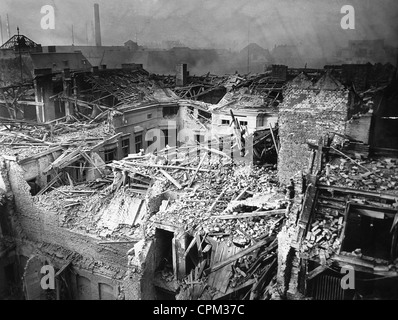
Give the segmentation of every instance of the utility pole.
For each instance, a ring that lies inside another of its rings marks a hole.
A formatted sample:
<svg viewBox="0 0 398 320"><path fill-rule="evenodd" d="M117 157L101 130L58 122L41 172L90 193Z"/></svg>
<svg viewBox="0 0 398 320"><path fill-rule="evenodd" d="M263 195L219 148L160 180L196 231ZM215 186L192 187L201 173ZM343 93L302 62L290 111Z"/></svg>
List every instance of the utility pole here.
<svg viewBox="0 0 398 320"><path fill-rule="evenodd" d="M1 44L3 44L4 43L3 38L3 29L1 17L0 15L0 26L1 40Z"/></svg>
<svg viewBox="0 0 398 320"><path fill-rule="evenodd" d="M21 42L22 42L20 38L19 29L18 25L17 28L17 32L18 36L17 39L19 55L20 65L20 69L21 83L23 83L23 67L22 63L21 48Z"/></svg>
<svg viewBox="0 0 398 320"><path fill-rule="evenodd" d="M89 45L88 34L88 30L87 21L85 24L86 38L86 45L88 46Z"/></svg>
<svg viewBox="0 0 398 320"><path fill-rule="evenodd" d="M74 45L74 32L73 23L72 26L72 45Z"/></svg>
<svg viewBox="0 0 398 320"><path fill-rule="evenodd" d="M249 19L248 26L248 41L247 52L248 50L247 55L247 73L251 72L250 71L250 21Z"/></svg>
<svg viewBox="0 0 398 320"><path fill-rule="evenodd" d="M9 21L8 12L6 16L7 31L8 35L8 39L10 39L11 38L10 33Z"/></svg>

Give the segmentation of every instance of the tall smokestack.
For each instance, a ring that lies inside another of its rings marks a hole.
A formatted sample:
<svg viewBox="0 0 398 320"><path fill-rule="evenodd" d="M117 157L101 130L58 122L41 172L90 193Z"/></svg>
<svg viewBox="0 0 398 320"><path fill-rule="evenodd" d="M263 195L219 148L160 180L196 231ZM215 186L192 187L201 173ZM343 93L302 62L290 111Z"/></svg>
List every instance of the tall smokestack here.
<svg viewBox="0 0 398 320"><path fill-rule="evenodd" d="M99 4L95 3L97 4L94 4L94 10L95 28L95 38L96 46L101 46L101 38L100 21L99 8Z"/></svg>

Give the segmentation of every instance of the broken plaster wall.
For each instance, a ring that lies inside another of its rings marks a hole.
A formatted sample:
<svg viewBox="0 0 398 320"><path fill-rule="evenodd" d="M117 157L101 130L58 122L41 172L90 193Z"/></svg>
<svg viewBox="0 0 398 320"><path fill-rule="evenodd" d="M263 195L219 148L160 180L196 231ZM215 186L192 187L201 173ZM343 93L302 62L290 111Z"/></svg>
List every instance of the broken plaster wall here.
<svg viewBox="0 0 398 320"><path fill-rule="evenodd" d="M128 273L123 282L123 285L126 293L125 300L152 300L156 299L156 294L153 282L156 266L156 245L154 241L150 240L142 240L136 245L130 255L129 268Z"/></svg>
<svg viewBox="0 0 398 320"><path fill-rule="evenodd" d="M345 134L345 121L347 117L347 110L348 92L343 90L328 90L292 89L288 94L280 108L279 119L279 130L280 146L278 161L278 173L279 183L288 184L290 179L300 171L306 173L311 152L307 144L307 140L317 145L320 138L331 132L336 132L341 134Z"/></svg>
<svg viewBox="0 0 398 320"><path fill-rule="evenodd" d="M21 168L22 166L24 174L24 178L27 182L29 180L36 179L36 183L42 188L46 186L48 182L47 178L48 174L47 173L43 173L44 169L48 167L53 161L61 155L61 151L57 152L54 152L54 154L49 154L44 156L37 159L33 159L29 161L22 161Z"/></svg>
<svg viewBox="0 0 398 320"><path fill-rule="evenodd" d="M304 195L300 194L290 204L287 209L287 218L284 226L278 235L278 257L277 280L279 294L283 297L290 299L295 299L301 295L298 290L299 278L299 267L300 263L299 250L300 243L298 237L299 234L298 219L302 209L302 203Z"/></svg>
<svg viewBox="0 0 398 320"><path fill-rule="evenodd" d="M73 261L73 265L84 278L91 274L90 282L94 288L97 284L107 282L106 278L121 281L124 277L127 270L126 253L130 248L129 244L98 245L99 239L95 239L87 235L69 230L65 228L59 227L58 213L51 211L45 211L36 206L29 192L29 186L26 182L23 176L23 170L16 162L10 161L8 164L8 177L10 188L14 196L16 209L13 215L13 220L17 222L18 229L14 230L19 249L24 255L28 257L39 250L43 254L42 250L43 246L50 246L51 250L45 254L54 257L52 261L56 261L56 257L65 263L71 256L59 254L63 249L74 253L73 257L78 257L78 259ZM93 294L91 298L96 299L98 295Z"/></svg>

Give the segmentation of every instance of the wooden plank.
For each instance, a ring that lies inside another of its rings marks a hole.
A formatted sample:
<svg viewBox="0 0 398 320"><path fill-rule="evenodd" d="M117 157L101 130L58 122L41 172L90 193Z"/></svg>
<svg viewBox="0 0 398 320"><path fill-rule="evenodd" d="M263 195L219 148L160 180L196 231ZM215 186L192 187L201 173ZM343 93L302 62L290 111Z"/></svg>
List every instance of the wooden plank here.
<svg viewBox="0 0 398 320"><path fill-rule="evenodd" d="M200 239L200 237L198 233L196 233L195 236L196 241L197 245L198 253L199 258L202 258L203 256L202 249L201 245L202 243Z"/></svg>
<svg viewBox="0 0 398 320"><path fill-rule="evenodd" d="M279 152L275 137L273 131L273 129L271 123L269 123L270 132L272 137L273 142L275 146L275 149L278 156L279 154Z"/></svg>
<svg viewBox="0 0 398 320"><path fill-rule="evenodd" d="M250 187L249 185L248 187L247 187L234 199L233 200L233 201L237 201L241 199Z"/></svg>
<svg viewBox="0 0 398 320"><path fill-rule="evenodd" d="M225 157L229 159L230 159L232 158L223 152L213 148L208 148L203 146L199 148L201 149L199 150L202 150L214 153L221 156Z"/></svg>
<svg viewBox="0 0 398 320"><path fill-rule="evenodd" d="M147 167L169 169L189 170L196 170L196 168L188 167L177 166L165 165L154 165L142 163L138 163L134 162L135 163L125 163L130 166ZM200 172L217 172L217 170L203 169L199 169ZM119 164L123 164L123 162L121 161L113 161L114 163Z"/></svg>
<svg viewBox="0 0 398 320"><path fill-rule="evenodd" d="M206 158L206 155L203 155L201 160L200 160L199 164L194 173L188 185L188 188L190 188L192 184L195 179L198 172L201 166Z"/></svg>
<svg viewBox="0 0 398 320"><path fill-rule="evenodd" d="M55 274L55 278L56 278L62 274L69 265L71 265L72 261L71 259L70 261L69 261L60 268L62 269L58 269L60 270Z"/></svg>
<svg viewBox="0 0 398 320"><path fill-rule="evenodd" d="M219 291L225 293L227 290L229 283L229 281L233 273L232 268L232 262L217 271L209 275L208 284ZM223 261L227 259L241 250L239 247L234 246L230 246L225 242L221 242L219 246L217 247L218 255L215 256L214 262L218 263Z"/></svg>
<svg viewBox="0 0 398 320"><path fill-rule="evenodd" d="M208 261L204 260L201 262L200 262L197 268L198 268L197 274L197 278L194 280L198 280L200 279L206 265L206 262Z"/></svg>
<svg viewBox="0 0 398 320"><path fill-rule="evenodd" d="M172 240L172 257L173 271L174 277L177 281L178 277L178 253L177 242L175 237L173 237Z"/></svg>
<svg viewBox="0 0 398 320"><path fill-rule="evenodd" d="M186 258L190 250L192 249L196 242L196 238L194 236L193 238L186 250L184 254L184 259Z"/></svg>
<svg viewBox="0 0 398 320"><path fill-rule="evenodd" d="M240 214L234 215L233 214L229 215L225 215L213 216L214 218L219 219L225 220L228 219L238 219L245 218L258 217L270 215L275 215L284 214L286 210L287 209L276 209L278 210L263 211L253 212Z"/></svg>
<svg viewBox="0 0 398 320"><path fill-rule="evenodd" d="M275 258L267 267L259 279L258 282L253 285L252 294L251 292L250 300L252 300L255 298L257 298L263 287L263 286L271 280L271 276L277 265L277 259Z"/></svg>
<svg viewBox="0 0 398 320"><path fill-rule="evenodd" d="M89 155L87 154L83 151L80 152L83 157L100 173L100 174L102 178L103 174L102 172L96 165Z"/></svg>
<svg viewBox="0 0 398 320"><path fill-rule="evenodd" d="M36 160L40 158L55 152L59 151L63 149L61 146L56 146L58 147L50 148L42 152L38 153L33 156L29 157L19 161L18 163L21 164L23 164L33 160Z"/></svg>
<svg viewBox="0 0 398 320"><path fill-rule="evenodd" d="M311 271L307 273L307 280L311 280L312 279L327 269L327 266L325 265L321 265Z"/></svg>
<svg viewBox="0 0 398 320"><path fill-rule="evenodd" d="M179 189L182 189L182 186L170 175L165 171L161 169L159 171L173 184Z"/></svg>
<svg viewBox="0 0 398 320"><path fill-rule="evenodd" d="M122 241L113 241L99 242L98 244L102 245L115 244L127 244L136 243L140 241L142 239L134 239L136 240Z"/></svg>
<svg viewBox="0 0 398 320"><path fill-rule="evenodd" d="M208 210L208 213L212 213L211 212L224 194L227 190L229 186L228 185L224 187L224 188L217 198Z"/></svg>
<svg viewBox="0 0 398 320"><path fill-rule="evenodd" d="M46 191L57 181L61 174L62 173L58 173L46 186L37 193L37 195L41 195Z"/></svg>
<svg viewBox="0 0 398 320"><path fill-rule="evenodd" d="M213 300L223 300L227 298L230 295L239 291L247 288L253 285L256 281L256 279L250 279L243 284L237 287L233 288L229 288L225 293L221 293L217 294L213 297Z"/></svg>
<svg viewBox="0 0 398 320"><path fill-rule="evenodd" d="M205 274L207 275L220 269L225 266L250 253L253 251L262 247L273 241L275 238L275 236L271 236L267 238L248 248L247 248L232 256L226 260L216 264L209 268L205 270Z"/></svg>
<svg viewBox="0 0 398 320"><path fill-rule="evenodd" d="M108 138L103 141L102 141L96 145L90 148L89 152L92 152L100 148L106 144L107 143L113 140L114 139L116 139L120 137L121 135L122 137L122 133L121 132L116 134L115 135Z"/></svg>

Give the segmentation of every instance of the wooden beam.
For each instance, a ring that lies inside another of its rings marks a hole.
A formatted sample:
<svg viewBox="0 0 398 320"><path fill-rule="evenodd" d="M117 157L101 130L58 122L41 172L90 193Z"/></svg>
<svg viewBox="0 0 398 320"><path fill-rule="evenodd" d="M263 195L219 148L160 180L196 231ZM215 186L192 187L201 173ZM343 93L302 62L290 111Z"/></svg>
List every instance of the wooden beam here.
<svg viewBox="0 0 398 320"><path fill-rule="evenodd" d="M250 300L252 300L258 298L258 295L264 285L267 281L269 282L271 279L272 272L274 271L277 265L277 259L275 258L266 268L266 269L261 276L257 282L253 285L252 291L250 296Z"/></svg>
<svg viewBox="0 0 398 320"><path fill-rule="evenodd" d="M166 169L170 169L189 170L196 170L196 168L186 167L179 166L163 165L154 165L142 163L138 163L134 162L135 163L124 161L115 161L114 159L113 163L121 165L135 166L142 167L149 167ZM217 172L217 170L203 169L199 169L199 171L204 172Z"/></svg>
<svg viewBox="0 0 398 320"><path fill-rule="evenodd" d="M213 216L214 218L219 219L225 220L228 219L236 219L247 218L265 216L269 215L284 214L286 210L287 209L276 209L278 210L263 211L253 212L240 214L234 215L233 214L229 215L225 215Z"/></svg>
<svg viewBox="0 0 398 320"><path fill-rule="evenodd" d="M321 265L311 271L307 273L307 280L311 280L312 279L327 269L327 266L325 265Z"/></svg>
<svg viewBox="0 0 398 320"><path fill-rule="evenodd" d="M271 242L275 239L275 236L271 236L267 238L250 247L243 250L223 261L220 262L205 270L205 275L207 275L220 269L229 264L246 255L257 249L258 249L266 245Z"/></svg>
<svg viewBox="0 0 398 320"><path fill-rule="evenodd" d="M208 213L212 213L211 212L219 201L223 195L224 195L227 190L229 186L228 186L224 187L224 188L217 198L208 210Z"/></svg>
<svg viewBox="0 0 398 320"><path fill-rule="evenodd" d="M248 287L253 285L256 281L256 279L250 279L243 284L238 287L233 288L229 288L224 294L216 294L213 298L213 300L223 300L227 298L230 295L244 289L248 288Z"/></svg>
<svg viewBox="0 0 398 320"><path fill-rule="evenodd" d="M199 164L194 173L188 185L188 188L190 188L194 180L195 179L198 172L206 157L206 155L203 155L201 160L200 160Z"/></svg>
<svg viewBox="0 0 398 320"><path fill-rule="evenodd" d="M275 137L273 131L273 129L271 123L269 123L270 132L272 137L273 143L274 141L275 149L278 156L279 154L279 152Z"/></svg>
<svg viewBox="0 0 398 320"><path fill-rule="evenodd" d="M115 244L127 244L136 243L140 241L140 239L135 239L137 240L123 241L115 241L99 242L98 244L102 245Z"/></svg>
<svg viewBox="0 0 398 320"><path fill-rule="evenodd" d="M60 268L62 269L58 269L60 270L55 274L55 278L56 278L61 275L64 270L70 265L71 265L72 261L71 259L70 261L69 261Z"/></svg>
<svg viewBox="0 0 398 320"><path fill-rule="evenodd" d="M173 184L179 189L183 189L182 188L181 184L176 180L169 174L165 171L161 169L158 170Z"/></svg>

